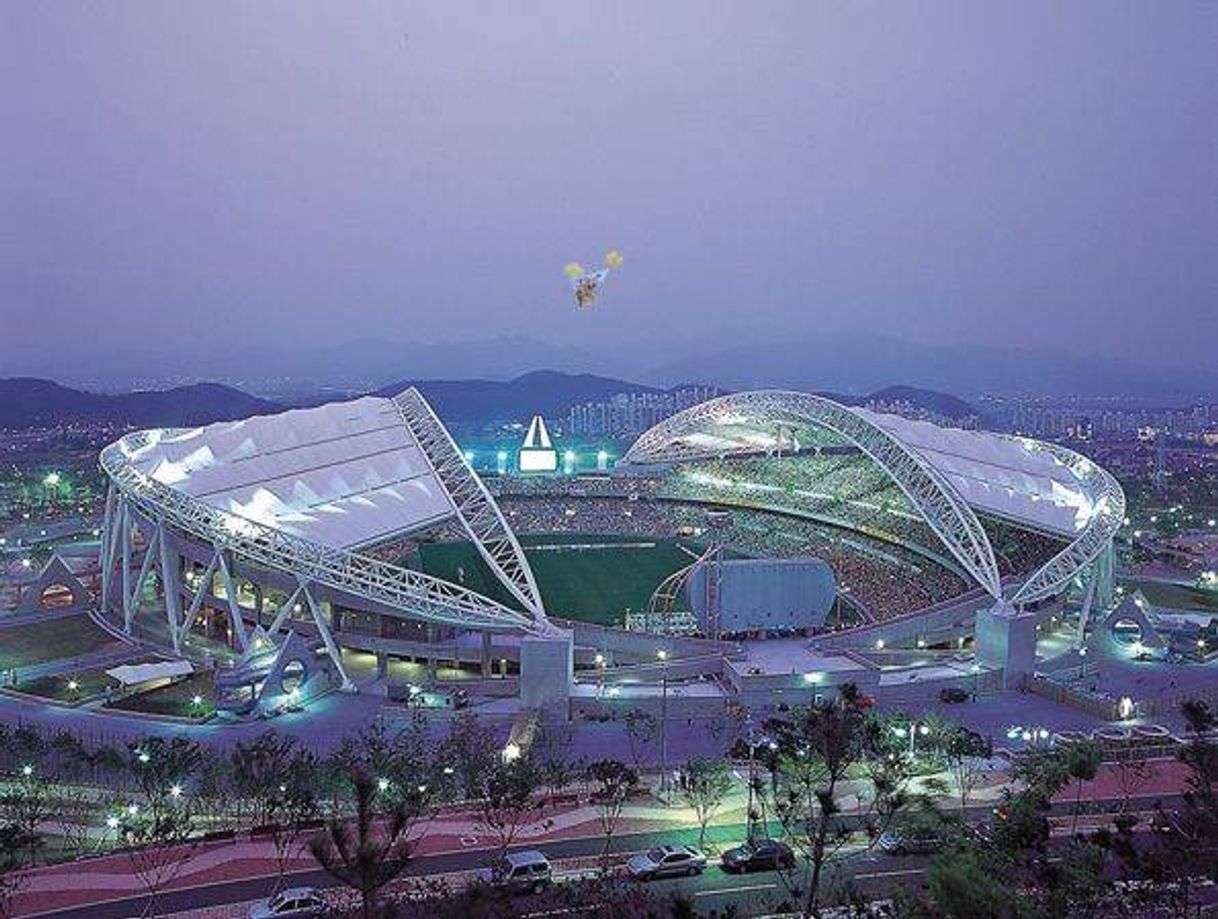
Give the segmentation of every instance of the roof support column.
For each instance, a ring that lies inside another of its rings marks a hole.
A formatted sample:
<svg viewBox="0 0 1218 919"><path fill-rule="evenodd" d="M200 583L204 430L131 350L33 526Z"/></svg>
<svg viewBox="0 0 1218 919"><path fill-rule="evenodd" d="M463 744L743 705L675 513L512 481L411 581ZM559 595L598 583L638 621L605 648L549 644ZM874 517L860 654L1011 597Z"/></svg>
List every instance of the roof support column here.
<svg viewBox="0 0 1218 919"><path fill-rule="evenodd" d="M306 582L302 581L300 586L307 603L313 619L331 660L339 673L341 681L340 690L346 692L357 692L357 687L348 675L342 662L341 653L334 640L329 627L322 612Z"/></svg>
<svg viewBox="0 0 1218 919"><path fill-rule="evenodd" d="M219 563L219 568L224 584L230 615L231 624L240 650L244 652L248 646L248 640L235 586L226 554L221 548L216 547Z"/></svg>

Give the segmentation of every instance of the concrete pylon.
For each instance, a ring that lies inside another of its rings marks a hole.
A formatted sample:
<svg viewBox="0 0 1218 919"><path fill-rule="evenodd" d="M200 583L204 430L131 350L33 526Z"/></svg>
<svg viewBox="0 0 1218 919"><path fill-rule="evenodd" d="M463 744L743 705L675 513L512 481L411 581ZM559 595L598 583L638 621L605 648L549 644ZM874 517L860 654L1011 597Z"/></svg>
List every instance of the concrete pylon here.
<svg viewBox="0 0 1218 919"><path fill-rule="evenodd" d="M1003 686L1009 688L1022 685L1035 673L1037 615L1020 611L1008 601L1000 601L996 606L977 612L975 627L975 661L984 668L1003 670Z"/></svg>

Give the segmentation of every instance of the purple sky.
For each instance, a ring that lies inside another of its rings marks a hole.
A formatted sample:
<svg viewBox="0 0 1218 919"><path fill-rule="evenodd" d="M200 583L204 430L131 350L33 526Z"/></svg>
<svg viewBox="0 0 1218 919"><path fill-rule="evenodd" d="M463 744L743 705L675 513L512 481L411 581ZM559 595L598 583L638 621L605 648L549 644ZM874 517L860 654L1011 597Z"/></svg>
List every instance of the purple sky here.
<svg viewBox="0 0 1218 919"><path fill-rule="evenodd" d="M355 338L470 339L512 332L589 348L689 327L727 339L738 328L876 330L926 342L1036 345L1212 365L1218 326L1218 10L1216 2L808 3L378 3L72 3L11 0L0 5L0 376L24 348L76 355L123 344L209 349L267 334L295 346ZM576 314L560 268L569 260L595 260L615 246L627 259L597 313Z"/></svg>

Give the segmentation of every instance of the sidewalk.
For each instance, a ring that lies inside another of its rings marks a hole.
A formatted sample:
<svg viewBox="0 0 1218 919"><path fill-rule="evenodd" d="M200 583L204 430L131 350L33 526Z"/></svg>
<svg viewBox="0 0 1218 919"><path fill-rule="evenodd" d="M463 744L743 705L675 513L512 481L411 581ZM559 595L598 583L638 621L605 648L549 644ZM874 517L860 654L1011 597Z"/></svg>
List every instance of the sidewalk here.
<svg viewBox="0 0 1218 919"><path fill-rule="evenodd" d="M25 885L16 898L14 916L145 895L144 888L132 873L130 859L122 852L41 868L29 874ZM273 843L264 839L242 839L198 845L168 890L178 890L211 884L268 877L267 888L277 868ZM417 827L417 858L463 852L483 856L476 861L489 861L496 847L494 837L480 831L476 812L450 813L428 820ZM579 803L541 812L537 820L521 828L512 845L541 845L575 839L597 838L602 835L595 806ZM655 799L625 805L614 836L697 829L692 810L676 805L666 807ZM1134 795L1142 805L1160 796L1178 793L1182 789L1186 771L1178 762L1162 761ZM1120 799L1123 795L1114 769L1106 766L1094 781L1083 784L1083 799ZM717 813L710 829L746 824L746 797L739 789ZM991 773L991 782L970 795L970 807L996 804L1006 784L1005 773ZM316 870L316 863L306 852L293 858L287 865L288 873ZM1072 807L1077 788L1071 783L1054 801ZM846 814L860 806L857 798L847 792L841 800ZM948 812L959 803L949 795L941 803Z"/></svg>

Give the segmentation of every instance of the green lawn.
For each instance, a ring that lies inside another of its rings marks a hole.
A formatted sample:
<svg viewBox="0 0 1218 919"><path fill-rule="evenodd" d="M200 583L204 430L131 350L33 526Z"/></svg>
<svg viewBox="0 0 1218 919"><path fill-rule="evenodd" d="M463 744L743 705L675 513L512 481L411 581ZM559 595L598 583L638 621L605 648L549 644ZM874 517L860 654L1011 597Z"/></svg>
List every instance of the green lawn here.
<svg viewBox="0 0 1218 919"><path fill-rule="evenodd" d="M553 615L604 624L620 624L626 609L642 610L663 578L694 560L676 541L594 535L558 534L554 535L530 535L521 539L548 611ZM458 583L513 606L505 589L494 579L473 546L465 542L423 545L420 552L423 569L436 576ZM575 548L582 543L595 544L599 548ZM640 547L636 544L654 542L654 546Z"/></svg>
<svg viewBox="0 0 1218 919"><path fill-rule="evenodd" d="M1200 590L1187 586L1150 581L1129 580L1123 582L1128 590L1140 589L1152 606L1211 611L1218 611L1218 592Z"/></svg>
<svg viewBox="0 0 1218 919"><path fill-rule="evenodd" d="M0 630L0 670L74 657L119 644L114 638L82 614L58 619L45 623L33 623Z"/></svg>
<svg viewBox="0 0 1218 919"><path fill-rule="evenodd" d="M189 717L201 717L214 713L214 679L211 671L198 671L182 681L167 686L126 697L109 704L109 708L153 714ZM201 697L201 704L195 705L192 700L196 695Z"/></svg>
<svg viewBox="0 0 1218 919"><path fill-rule="evenodd" d="M49 676L21 683L17 687L19 691L62 702L74 702L102 695L107 688L117 688L119 683L102 670L91 670L78 673ZM73 681L77 685L74 690L70 686Z"/></svg>

